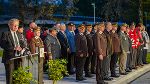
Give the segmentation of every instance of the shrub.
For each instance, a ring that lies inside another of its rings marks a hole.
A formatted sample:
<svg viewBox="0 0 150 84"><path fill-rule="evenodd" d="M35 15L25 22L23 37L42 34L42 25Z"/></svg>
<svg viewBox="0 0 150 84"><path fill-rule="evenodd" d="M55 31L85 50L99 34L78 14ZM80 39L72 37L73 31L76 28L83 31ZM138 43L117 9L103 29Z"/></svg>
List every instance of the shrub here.
<svg viewBox="0 0 150 84"><path fill-rule="evenodd" d="M13 84L32 84L30 83L35 84L37 84L37 81L33 79L32 73L28 72L28 71L30 67L24 67L26 68L19 67L17 70L13 71Z"/></svg>
<svg viewBox="0 0 150 84"><path fill-rule="evenodd" d="M49 69L48 67L48 73L49 79L53 80L53 84L56 84L57 81L63 79L64 75L68 75L67 66L66 68L67 62L65 59L57 59L55 60L49 60L48 65Z"/></svg>

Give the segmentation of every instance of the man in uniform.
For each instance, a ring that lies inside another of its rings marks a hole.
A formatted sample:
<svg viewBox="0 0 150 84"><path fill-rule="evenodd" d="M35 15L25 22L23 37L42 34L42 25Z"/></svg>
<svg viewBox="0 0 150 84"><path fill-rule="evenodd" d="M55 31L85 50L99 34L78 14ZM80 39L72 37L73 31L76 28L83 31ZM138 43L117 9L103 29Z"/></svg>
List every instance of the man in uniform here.
<svg viewBox="0 0 150 84"><path fill-rule="evenodd" d="M81 81L86 79L83 77L83 72L86 59L88 52L87 42L86 38L84 34L85 30L85 26L82 24L78 26L78 29L79 33L75 35L76 50L76 80Z"/></svg>
<svg viewBox="0 0 150 84"><path fill-rule="evenodd" d="M95 45L96 45L94 41L95 41L96 31L97 33L97 27L98 23L96 23L95 25L94 23L93 29L91 33L93 36L93 51L94 49L92 58L91 63L91 72L92 74L96 74L96 65L97 61L96 63L97 59L97 58L95 50Z"/></svg>
<svg viewBox="0 0 150 84"><path fill-rule="evenodd" d="M129 52L129 43L127 35L125 33L127 25L127 23L126 25L125 23L121 25L121 28L119 32L119 36L121 41L120 40L121 44L121 55L119 57L119 71L121 75L126 75L127 74L125 70L126 70L126 66L127 56L127 52Z"/></svg>
<svg viewBox="0 0 150 84"><path fill-rule="evenodd" d="M107 67L102 65L103 64L103 60L106 59L107 45L107 40L105 34L103 32L105 27L104 23L100 23L97 28L98 28L98 30L95 36L95 41L94 41L96 45L95 46L97 59L96 72L96 78L97 84L109 84L106 82L104 82L103 77L102 73L103 74L102 68L105 67Z"/></svg>
<svg viewBox="0 0 150 84"><path fill-rule="evenodd" d="M68 56L68 69L70 69L69 72L69 74L74 74L75 72L75 58L76 52L75 39L75 34L74 29L75 25L74 24L70 22L69 24L68 22L68 27L65 32L68 40L70 51L69 55Z"/></svg>
<svg viewBox="0 0 150 84"><path fill-rule="evenodd" d="M87 56L84 68L85 73L85 77L92 77L91 72L91 66L90 68L91 61L93 54L93 47L94 49L93 44L93 35L91 33L92 29L92 25L91 24L87 24L86 26L86 30L85 35L87 40L88 52L88 58Z"/></svg>
<svg viewBox="0 0 150 84"><path fill-rule="evenodd" d="M59 59L61 56L61 46L59 41L57 37L57 30L54 26L53 28L49 29L49 33L51 34L48 34L45 40L44 41L44 42L46 46L47 53L49 57L49 59L54 59L52 60Z"/></svg>
<svg viewBox="0 0 150 84"><path fill-rule="evenodd" d="M107 54L106 59L103 60L103 66L106 66L104 67L103 68L103 70L104 74L103 72L104 78L104 80L110 80L114 79L109 76L110 63L111 55L113 54L113 50L112 37L111 35L112 25L110 22L107 22L106 25L106 29L104 31L105 36L106 34L107 42Z"/></svg>
<svg viewBox="0 0 150 84"><path fill-rule="evenodd" d="M115 71L117 62L118 60L119 53L121 52L120 45L120 41L119 37L117 33L117 27L118 27L117 23L113 23L112 25L112 29L111 33L112 39L113 49L113 53L111 57L110 65L111 77L119 77L119 75L117 75Z"/></svg>

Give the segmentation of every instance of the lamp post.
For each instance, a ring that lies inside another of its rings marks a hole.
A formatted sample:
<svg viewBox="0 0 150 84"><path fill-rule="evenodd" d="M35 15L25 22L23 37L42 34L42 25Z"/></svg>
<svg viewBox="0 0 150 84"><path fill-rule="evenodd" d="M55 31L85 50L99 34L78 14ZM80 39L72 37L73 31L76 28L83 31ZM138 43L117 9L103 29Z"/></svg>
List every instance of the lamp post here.
<svg viewBox="0 0 150 84"><path fill-rule="evenodd" d="M94 10L94 25L95 23L95 3L90 4L93 6Z"/></svg>

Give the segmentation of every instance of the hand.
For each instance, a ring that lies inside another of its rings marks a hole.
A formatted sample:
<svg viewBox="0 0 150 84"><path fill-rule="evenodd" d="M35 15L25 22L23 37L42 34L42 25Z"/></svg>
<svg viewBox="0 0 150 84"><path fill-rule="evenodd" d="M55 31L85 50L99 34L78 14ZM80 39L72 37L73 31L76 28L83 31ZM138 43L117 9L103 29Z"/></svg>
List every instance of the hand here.
<svg viewBox="0 0 150 84"><path fill-rule="evenodd" d="M23 49L19 46L16 46L14 49L14 50L21 51Z"/></svg>
<svg viewBox="0 0 150 84"><path fill-rule="evenodd" d="M101 55L99 55L99 59L102 60L103 60L103 56Z"/></svg>
<svg viewBox="0 0 150 84"><path fill-rule="evenodd" d="M49 56L49 60L52 60L52 56Z"/></svg>
<svg viewBox="0 0 150 84"><path fill-rule="evenodd" d="M84 56L83 52L81 55L80 53L80 57L83 57Z"/></svg>
<svg viewBox="0 0 150 84"><path fill-rule="evenodd" d="M70 50L71 49L67 48L67 52L70 53Z"/></svg>
<svg viewBox="0 0 150 84"><path fill-rule="evenodd" d="M52 53L48 53L49 60L52 60Z"/></svg>

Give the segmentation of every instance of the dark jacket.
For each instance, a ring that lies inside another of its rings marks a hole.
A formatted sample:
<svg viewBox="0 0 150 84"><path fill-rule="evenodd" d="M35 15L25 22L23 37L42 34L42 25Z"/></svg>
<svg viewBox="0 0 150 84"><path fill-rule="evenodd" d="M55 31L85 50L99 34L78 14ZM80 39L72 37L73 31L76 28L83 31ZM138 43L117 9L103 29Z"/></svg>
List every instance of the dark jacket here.
<svg viewBox="0 0 150 84"><path fill-rule="evenodd" d="M88 52L90 52L88 53L93 52L93 47L94 49L93 43L94 45L93 40L93 35L89 33L89 35L86 31L85 35L87 40Z"/></svg>
<svg viewBox="0 0 150 84"><path fill-rule="evenodd" d="M2 63L7 63L11 60L10 59L15 57L15 51L14 50L15 46L14 41L12 35L10 31L6 31L8 32L3 32L1 38L1 39L0 43L1 41L0 46L5 50L3 52ZM20 36L19 37L17 32L17 34L20 46L22 47L21 43Z"/></svg>
<svg viewBox="0 0 150 84"><path fill-rule="evenodd" d="M104 34L106 35L107 41L107 55L109 55L109 56L113 54L113 46L112 39L111 32L109 32L106 30L104 30Z"/></svg>
<svg viewBox="0 0 150 84"><path fill-rule="evenodd" d="M79 33L75 35L76 51L77 55L77 56L82 57L81 55L82 53L84 57L86 57L88 52L87 42L86 38L84 34L82 35Z"/></svg>
<svg viewBox="0 0 150 84"><path fill-rule="evenodd" d="M121 52L121 50L120 39L117 33L116 32L114 33L112 32L111 34L112 38L113 50L113 52L117 53Z"/></svg>
<svg viewBox="0 0 150 84"><path fill-rule="evenodd" d="M107 39L105 35L105 34L102 33L101 35L98 31L95 36L95 41L94 41L96 45L95 44L96 53L98 56L100 55L104 56L103 57L107 55Z"/></svg>
<svg viewBox="0 0 150 84"><path fill-rule="evenodd" d="M69 47L69 45L67 37L65 33L63 34L60 30L57 35L57 37L60 43L61 47L61 51L62 57L67 57L67 50Z"/></svg>

